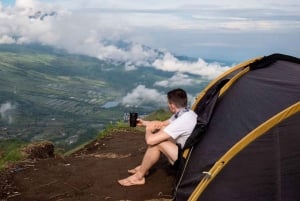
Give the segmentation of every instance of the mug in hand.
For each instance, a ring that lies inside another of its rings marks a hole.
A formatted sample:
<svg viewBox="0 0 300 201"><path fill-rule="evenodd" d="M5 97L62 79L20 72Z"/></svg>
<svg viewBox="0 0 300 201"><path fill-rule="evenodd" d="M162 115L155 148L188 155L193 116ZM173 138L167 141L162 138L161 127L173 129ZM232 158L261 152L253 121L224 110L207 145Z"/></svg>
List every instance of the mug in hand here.
<svg viewBox="0 0 300 201"><path fill-rule="evenodd" d="M130 122L130 127L136 127L137 123L137 121L138 113L131 112L130 115L130 117L129 122L130 120L129 124Z"/></svg>

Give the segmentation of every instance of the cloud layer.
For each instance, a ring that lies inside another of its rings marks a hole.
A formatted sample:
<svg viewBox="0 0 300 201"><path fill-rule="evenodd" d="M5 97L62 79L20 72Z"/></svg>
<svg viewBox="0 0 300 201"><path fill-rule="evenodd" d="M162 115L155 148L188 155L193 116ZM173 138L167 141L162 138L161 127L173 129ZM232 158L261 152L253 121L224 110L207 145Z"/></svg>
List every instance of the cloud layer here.
<svg viewBox="0 0 300 201"><path fill-rule="evenodd" d="M84 54L105 60L112 60L126 63L126 70L134 70L138 66L152 66L158 69L165 71L188 73L200 75L210 79L225 71L229 67L224 67L219 64L209 64L201 59L195 62L182 61L178 59L168 51L164 50L158 51L138 43L139 39L134 31L135 27L145 27L149 26L162 27L167 24L172 29L177 28L171 23L167 23L170 19L161 24L156 21L156 17L163 19L170 16L161 11L155 14L155 10L144 10L143 5L138 5L135 11L133 8L126 8L134 5L127 2L126 6L122 4L123 8L112 8L111 1L108 1L103 4L107 8L97 9L89 9L88 5L91 7L100 7L96 1L90 1L86 2L85 6L81 5L82 1L69 2L63 7L65 0L61 3L55 2L48 3L32 0L17 0L14 6L1 7L0 22L1 26L0 31L0 44L6 44L15 43L19 44L37 42L65 49L72 53ZM84 7L81 9L76 9L80 5ZM68 10L66 5L73 7ZM174 18L176 23L180 19ZM142 16L142 25L139 20ZM147 19L150 14L151 18ZM160 6L168 6L164 4Z"/></svg>
<svg viewBox="0 0 300 201"><path fill-rule="evenodd" d="M167 0L162 2L157 0L145 1L133 1L126 0L117 2L109 0L76 0L72 1L62 0L41 1L35 0L16 0L15 5L7 6L0 4L0 43L13 43L38 42L63 48L76 53L82 53L102 59L111 59L123 61L129 61L140 64L158 55L150 49L143 49L140 43L156 48L166 49L170 52L182 55L198 56L212 58L226 59L231 58L242 60L275 52L289 53L296 56L300 54L300 45L297 39L300 31L300 3L290 0L286 1L276 0L271 1L265 0L255 0L245 3L235 0L228 0L222 1L214 0L203 3L195 0L189 1L173 1ZM132 46L125 50L114 45L103 43L107 40L115 41L122 40L134 42ZM35 16L38 11L42 12L43 18L29 19L29 16ZM50 15L53 11L57 12L55 16Z"/></svg>

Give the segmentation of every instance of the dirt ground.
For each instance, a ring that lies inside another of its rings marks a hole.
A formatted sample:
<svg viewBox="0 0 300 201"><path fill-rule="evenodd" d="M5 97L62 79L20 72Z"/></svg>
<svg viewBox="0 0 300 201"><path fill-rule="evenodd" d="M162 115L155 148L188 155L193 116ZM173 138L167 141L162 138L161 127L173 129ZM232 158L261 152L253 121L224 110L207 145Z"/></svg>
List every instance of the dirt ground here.
<svg viewBox="0 0 300 201"><path fill-rule="evenodd" d="M79 200L88 201L135 201L156 200L160 201L171 200L175 174L165 158L161 157L160 161L151 169L150 174L146 179L146 184L139 186L123 187L118 184L117 180L128 176L127 170L138 165L145 151L144 135L142 131L133 130L131 131L117 131L100 140L92 142L79 151L67 157L60 157L56 156L53 158L27 161L0 175L0 191L0 200L17 201L75 201Z"/></svg>

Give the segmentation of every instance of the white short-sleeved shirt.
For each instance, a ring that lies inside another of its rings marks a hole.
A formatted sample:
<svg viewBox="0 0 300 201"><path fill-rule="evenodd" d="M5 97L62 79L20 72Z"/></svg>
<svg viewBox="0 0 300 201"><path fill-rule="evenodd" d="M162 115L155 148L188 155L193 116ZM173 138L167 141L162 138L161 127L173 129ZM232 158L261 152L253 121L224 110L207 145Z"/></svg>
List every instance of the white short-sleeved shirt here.
<svg viewBox="0 0 300 201"><path fill-rule="evenodd" d="M181 145L181 148L183 148L185 143L187 139L191 134L196 124L197 120L197 115L194 111L190 110L185 110L187 111L182 111L180 112L178 117L176 118L175 119L175 114L171 116L170 120L169 118L170 124L164 128L164 132L171 136L176 142L177 143Z"/></svg>

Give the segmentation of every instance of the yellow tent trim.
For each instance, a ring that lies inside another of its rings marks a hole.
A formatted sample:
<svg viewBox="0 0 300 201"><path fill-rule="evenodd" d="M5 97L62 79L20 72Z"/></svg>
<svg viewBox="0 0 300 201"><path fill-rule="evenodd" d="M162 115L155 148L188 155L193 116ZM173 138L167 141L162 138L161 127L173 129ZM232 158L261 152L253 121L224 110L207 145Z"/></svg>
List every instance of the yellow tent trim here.
<svg viewBox="0 0 300 201"><path fill-rule="evenodd" d="M196 201L201 195L210 182L213 180L226 164L236 155L247 146L252 142L259 137L263 135L269 130L276 125L281 122L293 115L299 112L300 112L300 101L282 111L265 122L249 133L237 143L219 159L209 171L210 172L204 172L206 175L201 181L190 196L188 200L189 201Z"/></svg>
<svg viewBox="0 0 300 201"><path fill-rule="evenodd" d="M230 69L224 73L219 76L215 79L206 87L199 93L193 105L192 104L192 108L194 111L196 107L200 101L210 88L213 86L220 80L227 76L233 72L241 69L245 67L250 65L250 64L255 62L263 58L264 57L256 57L258 58L254 58L241 63Z"/></svg>
<svg viewBox="0 0 300 201"><path fill-rule="evenodd" d="M223 95L235 82L237 80L245 74L250 71L250 67L247 67L236 75L225 84L220 91L219 97Z"/></svg>

